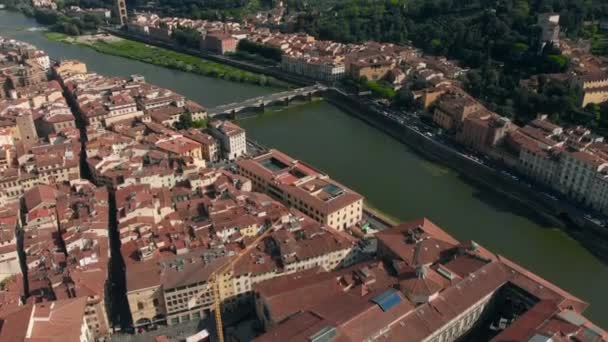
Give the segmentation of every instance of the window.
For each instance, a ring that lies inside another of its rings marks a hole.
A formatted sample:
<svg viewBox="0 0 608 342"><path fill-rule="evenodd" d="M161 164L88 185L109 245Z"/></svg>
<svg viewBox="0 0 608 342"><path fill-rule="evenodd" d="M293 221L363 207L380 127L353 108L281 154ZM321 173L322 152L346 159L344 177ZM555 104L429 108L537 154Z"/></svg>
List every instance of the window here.
<svg viewBox="0 0 608 342"><path fill-rule="evenodd" d="M142 302L138 302L137 304L138 310L143 310L144 308L144 304Z"/></svg>

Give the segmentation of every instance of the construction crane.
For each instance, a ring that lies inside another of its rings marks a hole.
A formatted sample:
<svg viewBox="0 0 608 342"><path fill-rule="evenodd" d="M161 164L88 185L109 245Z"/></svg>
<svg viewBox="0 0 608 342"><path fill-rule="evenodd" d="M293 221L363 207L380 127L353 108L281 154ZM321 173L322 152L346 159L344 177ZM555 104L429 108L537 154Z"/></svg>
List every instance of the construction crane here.
<svg viewBox="0 0 608 342"><path fill-rule="evenodd" d="M224 342L223 323L221 309L222 300L220 292L220 286L221 276L232 270L234 266L241 258L245 256L266 237L272 232L274 232L275 224L279 222L278 220L272 223L272 225L261 234L251 243L245 247L245 249L238 253L236 257L231 260L214 271L210 274L208 284L212 285L213 307L216 323L216 329L219 342ZM190 299L188 303L188 308L190 309L196 305L196 301L205 293L208 288L201 290L198 294Z"/></svg>

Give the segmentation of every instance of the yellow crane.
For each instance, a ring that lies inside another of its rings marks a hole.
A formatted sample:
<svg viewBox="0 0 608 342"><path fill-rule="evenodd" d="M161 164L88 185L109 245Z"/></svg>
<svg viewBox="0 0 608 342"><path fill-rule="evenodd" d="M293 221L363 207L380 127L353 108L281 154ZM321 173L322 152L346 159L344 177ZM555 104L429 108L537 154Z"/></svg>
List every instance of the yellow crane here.
<svg viewBox="0 0 608 342"><path fill-rule="evenodd" d="M210 274L208 284L212 285L213 307L216 323L216 330L219 342L224 342L223 322L222 318L221 307L222 300L220 290L222 276L233 269L234 265L244 256L248 254L254 247L272 232L274 232L275 224L279 221L275 222L252 242L248 245L231 260L214 271ZM197 299L201 297L205 291L201 291L199 294L191 298L188 304L189 308L195 307Z"/></svg>

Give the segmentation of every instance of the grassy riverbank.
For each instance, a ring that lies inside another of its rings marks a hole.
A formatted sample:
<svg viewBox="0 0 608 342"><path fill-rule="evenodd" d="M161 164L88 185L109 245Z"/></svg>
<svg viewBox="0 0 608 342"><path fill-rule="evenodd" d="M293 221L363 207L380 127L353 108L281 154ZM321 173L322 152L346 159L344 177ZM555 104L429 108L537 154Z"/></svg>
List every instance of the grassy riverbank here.
<svg viewBox="0 0 608 342"><path fill-rule="evenodd" d="M246 71L233 67L210 61L194 56L129 40L111 36L107 36L99 39L89 36L71 37L60 33L52 32L45 32L46 39L60 42L83 45L91 48L101 53L118 56L177 70L230 81L254 84L258 85L282 88L288 88L288 84L271 77Z"/></svg>
<svg viewBox="0 0 608 342"><path fill-rule="evenodd" d="M49 40L59 42L70 42L71 37L65 34L51 31L47 31L42 34Z"/></svg>

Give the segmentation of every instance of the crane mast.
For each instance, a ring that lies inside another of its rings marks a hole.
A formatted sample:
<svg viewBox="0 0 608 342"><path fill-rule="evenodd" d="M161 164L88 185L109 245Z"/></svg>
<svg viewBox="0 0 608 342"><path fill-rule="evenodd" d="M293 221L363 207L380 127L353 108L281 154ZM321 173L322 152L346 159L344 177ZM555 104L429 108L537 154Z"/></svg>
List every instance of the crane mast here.
<svg viewBox="0 0 608 342"><path fill-rule="evenodd" d="M213 301L213 307L216 324L216 330L219 342L225 342L224 335L223 322L221 309L222 300L220 290L220 282L224 279L221 276L233 269L234 265L253 248L273 231L274 231L275 225L281 220L277 220L271 224L268 228L243 250L237 254L237 256L224 265L213 272L209 278L209 283L211 286ZM195 306L197 301L206 291L201 290L198 294L190 299L188 305L190 309Z"/></svg>

